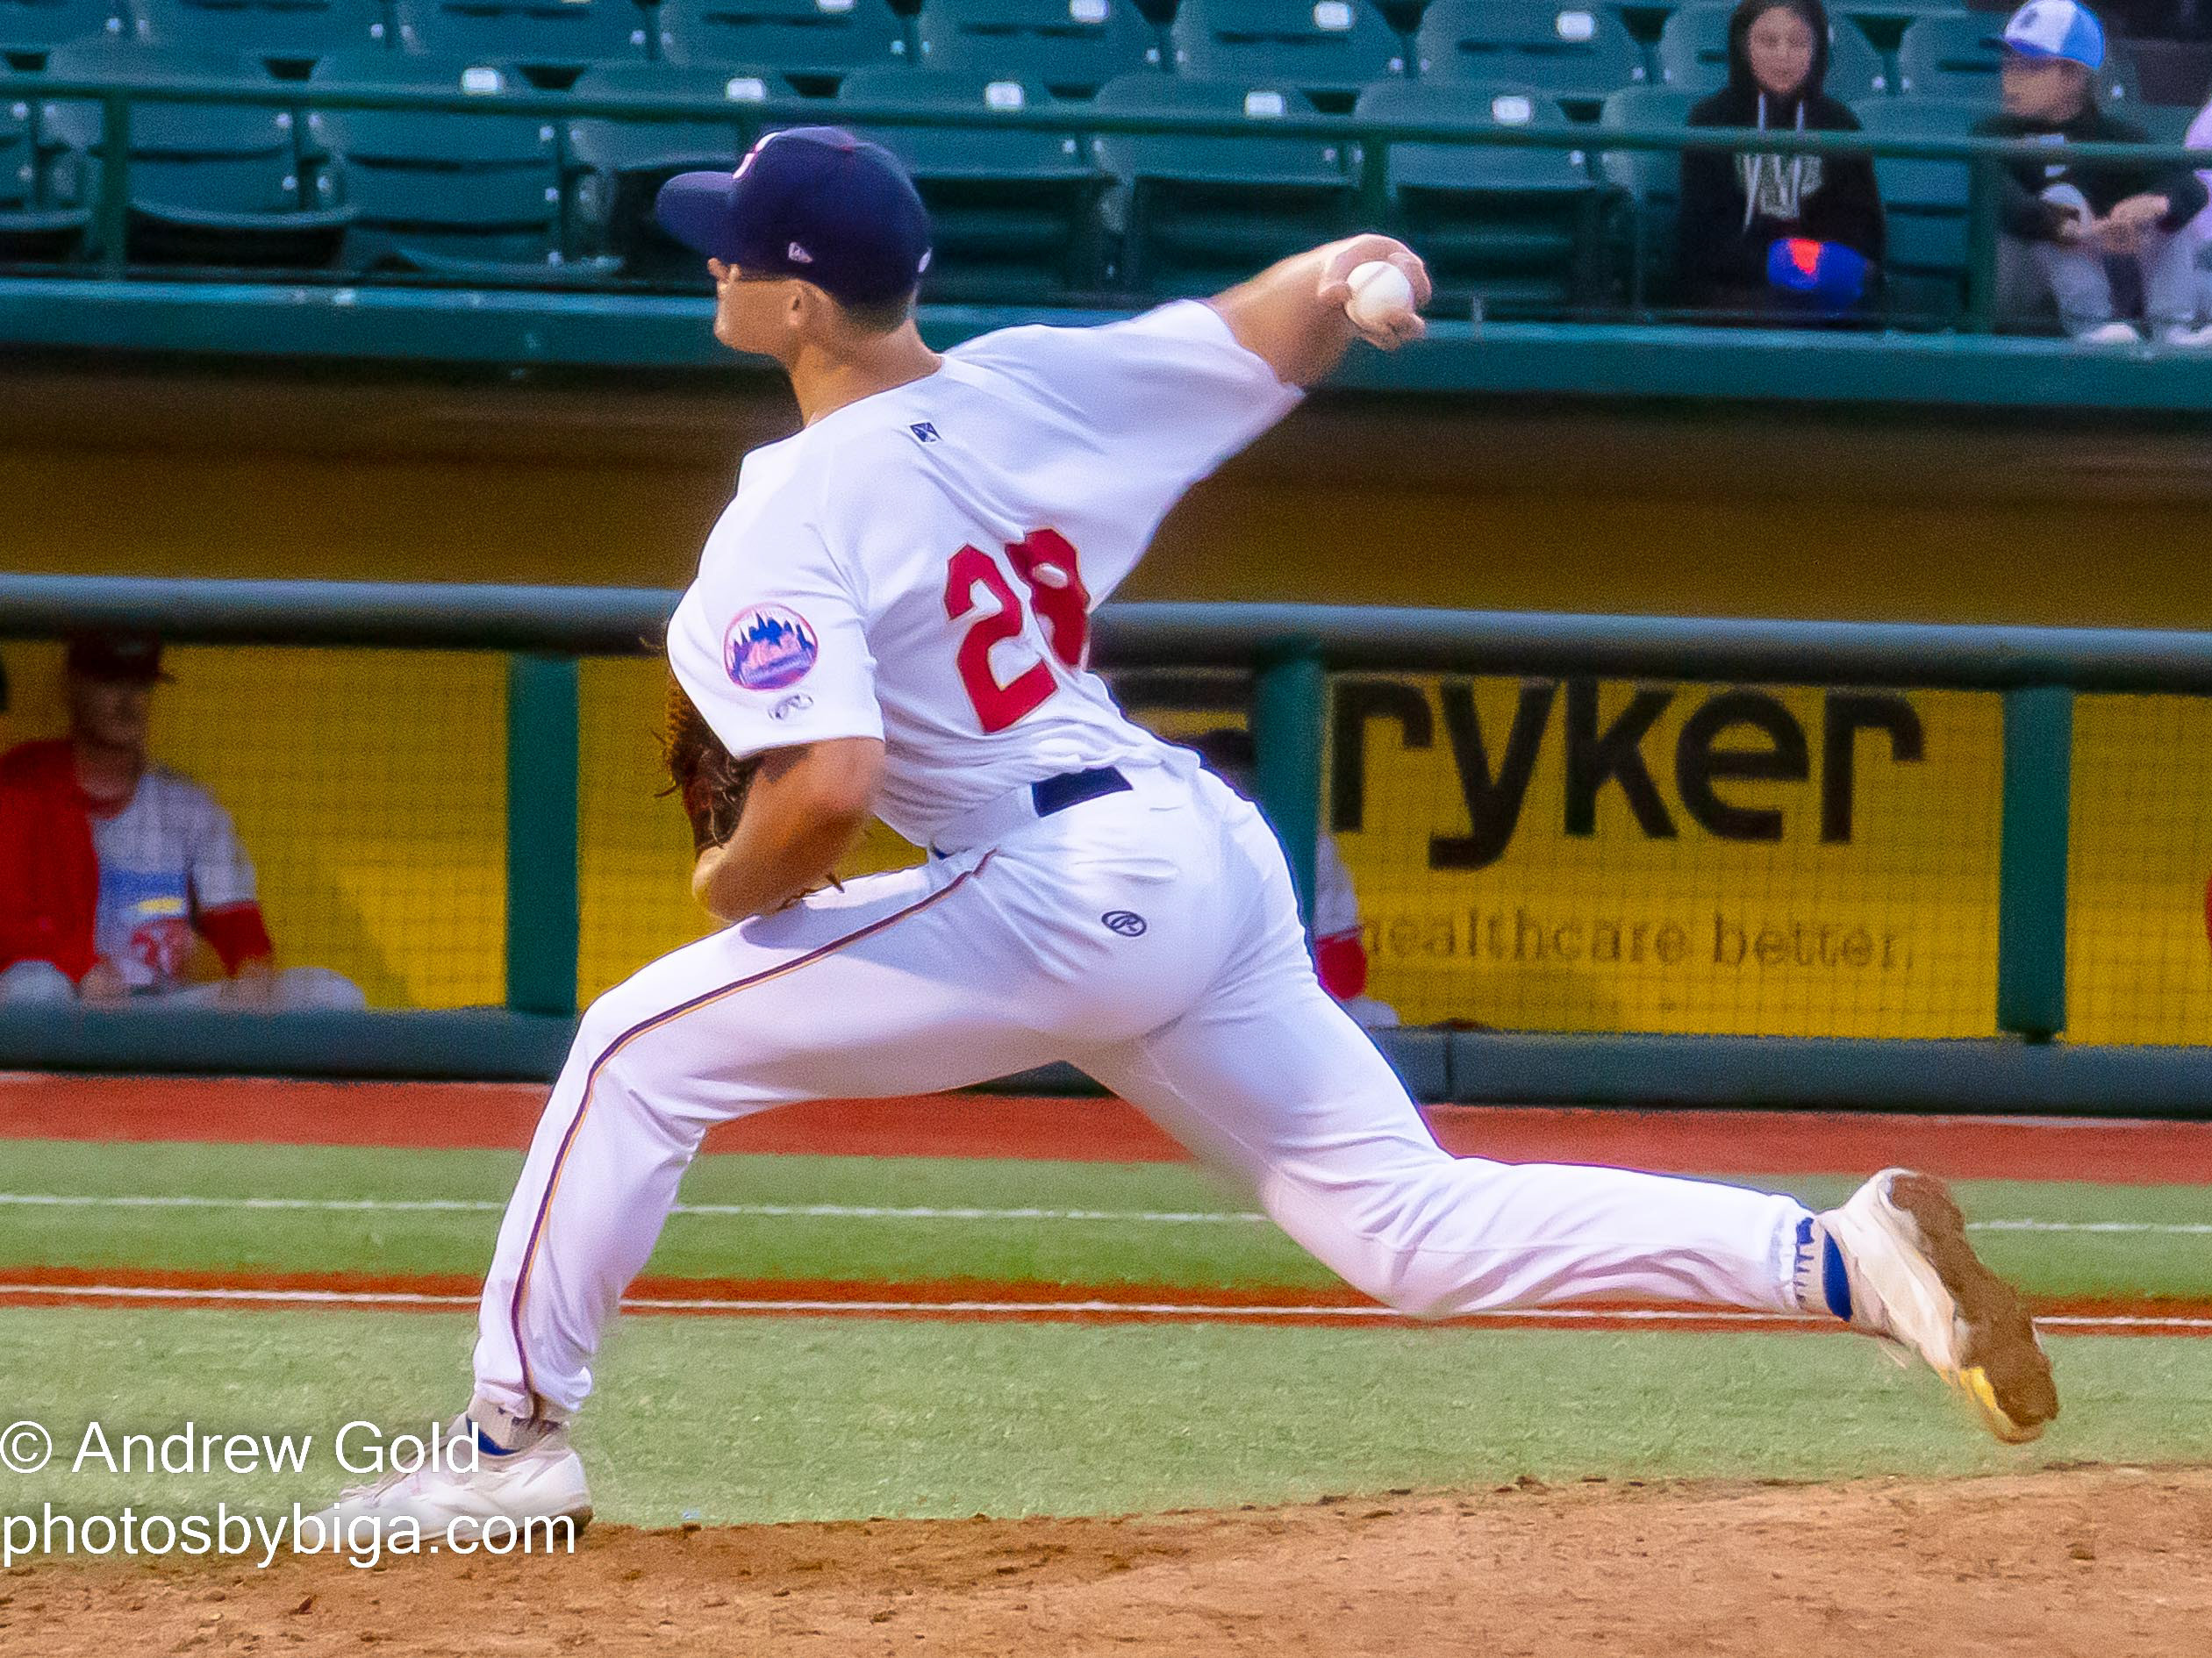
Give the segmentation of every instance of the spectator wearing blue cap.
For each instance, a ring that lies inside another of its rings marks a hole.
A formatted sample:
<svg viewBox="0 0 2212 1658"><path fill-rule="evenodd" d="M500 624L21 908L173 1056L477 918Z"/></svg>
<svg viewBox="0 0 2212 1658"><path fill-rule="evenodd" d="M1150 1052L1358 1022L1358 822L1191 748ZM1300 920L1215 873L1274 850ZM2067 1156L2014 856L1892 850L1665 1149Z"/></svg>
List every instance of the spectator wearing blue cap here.
<svg viewBox="0 0 2212 1658"><path fill-rule="evenodd" d="M2194 242L2179 233L2208 203L2206 185L2184 165L2070 162L2062 147L2077 142L2145 143L2144 130L2104 113L2094 98L2094 73L2105 61L2104 32L2095 15L2074 0L2032 0L2012 16L2004 31L2003 111L1976 124L1978 135L2039 140L2052 147L2051 155L2006 167L1999 209L1998 304L2003 322L2030 325L2054 308L2067 334L2091 344L2133 344L2142 337L2116 308L2110 261L2132 261L2140 270L2144 318L2160 339L2190 344L2198 303Z"/></svg>
<svg viewBox="0 0 2212 1658"><path fill-rule="evenodd" d="M1885 223L1871 158L1716 151L1684 152L1678 243L1680 286L1687 304L1771 314L1777 310L1847 311L1865 298L1885 248ZM1850 109L1824 92L1830 24L1820 0L1741 0L1730 18L1729 83L1690 111L1690 126L1850 132L1860 128Z"/></svg>

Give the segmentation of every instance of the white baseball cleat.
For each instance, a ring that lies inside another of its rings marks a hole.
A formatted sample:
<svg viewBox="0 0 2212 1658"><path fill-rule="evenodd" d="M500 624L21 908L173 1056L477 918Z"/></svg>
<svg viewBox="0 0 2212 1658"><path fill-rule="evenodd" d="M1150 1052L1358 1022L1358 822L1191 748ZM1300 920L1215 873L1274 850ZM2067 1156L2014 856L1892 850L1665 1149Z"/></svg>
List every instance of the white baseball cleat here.
<svg viewBox="0 0 2212 1658"><path fill-rule="evenodd" d="M1975 1406L1985 1425L2001 1441L2022 1444L2037 1437L2059 1408L2051 1368L2017 1293L1981 1262L1967 1240L1963 1217L1943 1182L1915 1171L1894 1168L1878 1173L1842 1206L1817 1217L1843 1258L1850 1293L1850 1324L1920 1356Z"/></svg>
<svg viewBox="0 0 2212 1658"><path fill-rule="evenodd" d="M445 1534L474 1538L487 1521L501 1519L514 1522L568 1520L580 1532L593 1513L582 1464L562 1426L541 1426L520 1448L501 1454L484 1448L465 1415L454 1423L453 1438L461 1446L479 1445L473 1469L451 1467L447 1459L433 1458L413 1470L390 1473L376 1482L344 1490L337 1502L315 1517L343 1535L365 1517L390 1526L411 1519L425 1539ZM452 1461L469 1461L466 1454Z"/></svg>

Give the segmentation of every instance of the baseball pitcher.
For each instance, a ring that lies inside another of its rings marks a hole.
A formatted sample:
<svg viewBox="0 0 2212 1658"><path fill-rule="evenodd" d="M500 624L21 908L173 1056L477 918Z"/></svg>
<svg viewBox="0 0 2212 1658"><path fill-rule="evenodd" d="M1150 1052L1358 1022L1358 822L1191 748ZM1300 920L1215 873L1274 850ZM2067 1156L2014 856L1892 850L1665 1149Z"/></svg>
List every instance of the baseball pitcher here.
<svg viewBox="0 0 2212 1658"><path fill-rule="evenodd" d="M1385 349L1420 338L1429 279L1412 251L1365 234L1287 260L1229 291L1099 327L1018 326L934 353L912 317L931 240L922 203L890 154L836 128L806 127L765 138L734 172L681 175L659 197L661 224L709 260L719 340L783 366L805 424L797 435L753 451L669 629L669 661L689 704L671 719L670 756L699 834L694 893L727 926L648 966L589 1008L536 1133L483 1292L469 1423L482 1454L470 1473L433 1466L346 1494L331 1516L410 1516L419 1526L590 1513L585 1475L566 1429L591 1391L593 1358L625 1287L646 1263L700 1140L713 1125L798 1100L930 1093L1063 1059L1078 1065L1250 1190L1287 1234L1360 1290L1424 1319L1612 1296L1830 1316L1920 1356L1968 1397L2000 1438L2030 1439L2058 1410L2048 1365L2015 1294L1981 1266L1940 1183L1891 1169L1822 1215L1784 1197L1607 1168L1501 1164L1446 1155L1384 1059L1316 982L1282 853L1256 809L1181 750L1129 724L1089 667L1092 612L1125 579L1182 493L1287 414L1361 334ZM829 888L827 873L873 814L929 853L925 866ZM1352 273L1380 262L1405 277L1357 284L1411 303L1357 304Z"/></svg>

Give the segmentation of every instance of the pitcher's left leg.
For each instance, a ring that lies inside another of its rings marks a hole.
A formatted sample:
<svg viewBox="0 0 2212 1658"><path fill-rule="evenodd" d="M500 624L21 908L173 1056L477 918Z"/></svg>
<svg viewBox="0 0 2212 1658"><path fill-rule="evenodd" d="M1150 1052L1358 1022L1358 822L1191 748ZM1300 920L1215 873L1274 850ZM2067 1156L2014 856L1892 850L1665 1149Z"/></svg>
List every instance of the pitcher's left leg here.
<svg viewBox="0 0 2212 1658"><path fill-rule="evenodd" d="M1079 1061L1205 1156L1246 1178L1284 1231L1358 1288L1412 1315L1435 1317L1599 1297L1659 1298L1744 1309L1831 1315L1920 1357L1973 1404L1988 1430L2007 1441L2034 1439L2059 1408L2048 1363L2019 1297L1974 1256L1958 1210L1939 1182L1903 1170L1884 1170L1842 1207L1815 1216L1790 1197L1618 1169L1453 1159L1442 1151L1381 1056L1313 982L1301 960L1287 960L1142 1040Z"/></svg>
<svg viewBox="0 0 2212 1658"><path fill-rule="evenodd" d="M1512 1165L1445 1154L1375 1047L1310 979L1286 972L1274 978L1264 1005L1237 1005L1261 985L1248 983L1145 1039L1079 1062L1205 1157L1247 1181L1269 1214L1292 1238L1357 1288L1414 1316L1430 1318L1593 1298L1663 1298L1746 1309L1799 1311L1800 1242L1809 1241L1811 1213L1790 1197L1621 1169L1561 1165Z"/></svg>

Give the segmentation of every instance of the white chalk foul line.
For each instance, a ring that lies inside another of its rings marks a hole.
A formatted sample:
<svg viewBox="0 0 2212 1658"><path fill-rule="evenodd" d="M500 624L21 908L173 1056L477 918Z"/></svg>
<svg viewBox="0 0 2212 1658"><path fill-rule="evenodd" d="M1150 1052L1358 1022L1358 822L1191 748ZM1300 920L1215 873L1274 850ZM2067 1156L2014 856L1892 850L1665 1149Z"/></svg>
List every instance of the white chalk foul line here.
<svg viewBox="0 0 2212 1658"><path fill-rule="evenodd" d="M297 1289L284 1290L219 1287L0 1284L0 1300L22 1298L171 1302L231 1302L251 1304L438 1307L475 1307L480 1298L475 1296L398 1291L349 1291Z"/></svg>
<svg viewBox="0 0 2212 1658"><path fill-rule="evenodd" d="M756 1204L677 1204L672 1212L678 1216L731 1218L811 1218L942 1221L1040 1221L1157 1224L1249 1224L1264 1222L1265 1216L1250 1211L1115 1211L1078 1209ZM343 1199L211 1197L174 1195L102 1195L0 1193L0 1207L96 1208L383 1213L501 1213L506 1206L503 1201L449 1199Z"/></svg>
<svg viewBox="0 0 2212 1658"><path fill-rule="evenodd" d="M2142 1234L2182 1236L2212 1235L2212 1223L2172 1223L2109 1221L2092 1222L2072 1222L2029 1219L1995 1219L1968 1223L1968 1230L1998 1233L2042 1233L2103 1234Z"/></svg>
<svg viewBox="0 0 2212 1658"><path fill-rule="evenodd" d="M625 1299L623 1308L633 1312L701 1312L733 1316L770 1314L818 1316L950 1315L1027 1319L1060 1315L1154 1318L1188 1321L1417 1322L1386 1307L1370 1305L1225 1305L1168 1302L1078 1301L755 1299L653 1297ZM390 1290L289 1290L210 1287L0 1283L0 1300L93 1300L160 1303L229 1303L261 1305L464 1308L476 1305L475 1296ZM1826 1322L1777 1312L1698 1308L1541 1308L1471 1313L1447 1322L1618 1326L1625 1325L1721 1324L1808 1329L1836 1328ZM2050 1315L2037 1319L2043 1327L2087 1334L2162 1330L2212 1334L2212 1317L2117 1315Z"/></svg>
<svg viewBox="0 0 2212 1658"><path fill-rule="evenodd" d="M821 1204L678 1204L672 1212L678 1216L742 1218L797 1218L940 1222L1062 1222L1150 1225L1264 1224L1266 1217L1256 1211L1062 1209L1038 1207L898 1206ZM345 1213L501 1213L506 1204L492 1200L365 1198L361 1199L168 1195L0 1193L0 1208L95 1208ZM2013 1218L1972 1221L1970 1232L2212 1237L2212 1223L2054 1220Z"/></svg>

